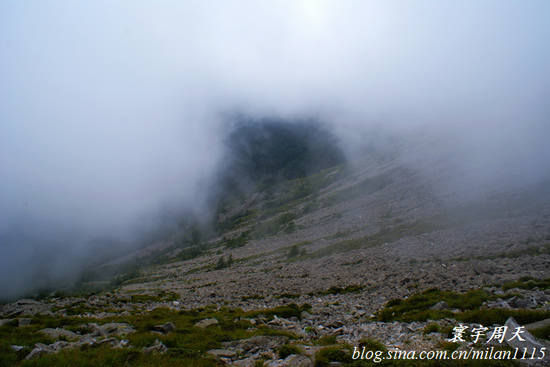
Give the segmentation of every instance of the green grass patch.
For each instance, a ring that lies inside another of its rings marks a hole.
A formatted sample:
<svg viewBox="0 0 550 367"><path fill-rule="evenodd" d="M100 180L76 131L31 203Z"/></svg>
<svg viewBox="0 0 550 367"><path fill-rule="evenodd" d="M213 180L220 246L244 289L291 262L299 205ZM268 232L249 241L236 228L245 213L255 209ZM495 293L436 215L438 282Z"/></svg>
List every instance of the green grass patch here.
<svg viewBox="0 0 550 367"><path fill-rule="evenodd" d="M269 318L275 315L282 317L299 317L301 312L311 307L307 305L300 306L290 304L270 309L253 312L245 312L239 309L208 307L192 310L177 311L167 308L157 308L149 312L109 317L99 320L75 317L34 316L29 326L17 327L17 321L0 327L0 366L126 366L216 366L220 364L204 353L209 350L222 347L222 342L247 338L257 335L287 336L292 339L298 338L295 334L282 330L272 329L263 325L253 329L249 317L262 314ZM40 329L58 327L77 332L87 332L86 328L81 325L90 322L108 323L113 322L126 322L136 330L124 337L130 341L130 346L123 349L113 349L109 347L86 347L82 349L64 350L56 354L41 356L30 361L23 361L24 357L32 350L35 343L51 344L56 341L38 332ZM152 345L158 339L169 348L167 353L163 355L142 353L142 348ZM155 325L163 324L171 321L175 326L175 330L165 335L151 333ZM215 318L219 323L205 328L194 327L197 322L208 318ZM16 353L10 345L22 345L24 349ZM138 299L147 301L152 299L147 297Z"/></svg>
<svg viewBox="0 0 550 367"><path fill-rule="evenodd" d="M440 326L436 323L433 323L433 322L426 325L423 330L423 334L427 334L436 333L440 331L441 330Z"/></svg>
<svg viewBox="0 0 550 367"><path fill-rule="evenodd" d="M365 347L365 350L380 351L387 351L387 350L386 346L382 343L374 339L370 338L364 338L366 339L361 339L359 343L359 348L362 350L363 347Z"/></svg>
<svg viewBox="0 0 550 367"><path fill-rule="evenodd" d="M220 364L211 358L199 357L189 357L179 354L176 350L163 354L154 353L148 354L141 353L141 349L133 348L115 349L105 346L100 347L83 349L64 350L58 353L45 355L39 358L27 361L22 361L18 366L31 367L70 366L93 367L102 366L106 367L115 366L135 366L139 367L178 366L207 367L220 366Z"/></svg>
<svg viewBox="0 0 550 367"><path fill-rule="evenodd" d="M531 289L538 288L542 290L550 289L550 278L542 279L537 279L530 277L523 277L516 281L504 283L501 288L506 291L507 290L515 288L526 289Z"/></svg>
<svg viewBox="0 0 550 367"><path fill-rule="evenodd" d="M13 323L0 327L0 366L15 366L31 351L36 343L50 344L56 341L46 335L38 331L45 328L55 328L60 327L68 329L75 329L81 324L89 321L89 319L72 317L63 317L43 316L37 315L32 318L30 325L19 327L16 319ZM25 347L21 351L15 352L10 345L16 345Z"/></svg>
<svg viewBox="0 0 550 367"><path fill-rule="evenodd" d="M335 365L346 367L381 366L388 367L392 366L399 367L481 367L485 366L498 367L504 367L519 366L516 362L512 361L502 360L435 360L382 359L388 354L386 347L380 343L374 340L363 340L358 347L361 352L364 345L366 351L371 351L378 353L379 359L375 362L372 360L352 360L353 351L353 347L348 345L334 346L324 348L319 350L315 356L315 367L325 367ZM452 343L447 343L452 345L448 352L448 356L457 347ZM443 350L447 348L442 346L437 350Z"/></svg>
<svg viewBox="0 0 550 367"><path fill-rule="evenodd" d="M247 210L233 216L218 224L217 225L217 229L219 233L223 233L229 231L235 230L246 225L253 220L255 220L257 216L257 212L253 210Z"/></svg>
<svg viewBox="0 0 550 367"><path fill-rule="evenodd" d="M291 303L291 304L280 306L273 308L249 312L248 315L251 317L256 317L262 315L272 320L275 316L282 318L296 317L301 320L301 313L304 311L308 311L311 309L311 305L305 304L301 306Z"/></svg>
<svg viewBox="0 0 550 367"><path fill-rule="evenodd" d="M294 354L297 355L302 354L302 352L297 346L289 344L287 344L280 346L277 350L280 359L284 359L289 356Z"/></svg>
<svg viewBox="0 0 550 367"><path fill-rule="evenodd" d="M239 236L229 239L224 242L225 247L230 249L237 248L245 246L248 242L250 231L244 231L246 232L242 232Z"/></svg>
<svg viewBox="0 0 550 367"><path fill-rule="evenodd" d="M257 225L254 229L253 234L255 238L262 238L274 235L282 231L289 233L295 230L295 226L294 219L296 219L296 214L290 212L286 212L276 217L262 222Z"/></svg>
<svg viewBox="0 0 550 367"><path fill-rule="evenodd" d="M416 321L436 320L444 318L453 318L460 321L472 323L479 323L485 325L504 324L509 317L513 317L521 324L527 324L533 322L542 320L550 317L550 311L536 310L519 310L494 308L488 309L480 309L480 306L487 300L495 298L482 290L472 290L465 293L459 293L448 291L443 291L433 288L405 299L395 299L387 302L383 309L378 312L377 319L384 322L395 321L411 322ZM445 301L450 309L438 310L429 309L440 301ZM450 310L455 309L459 310L457 313Z"/></svg>
<svg viewBox="0 0 550 367"><path fill-rule="evenodd" d="M333 345L337 343L337 339L336 336L332 335L324 335L315 341L314 343L318 345L325 346Z"/></svg>
<svg viewBox="0 0 550 367"><path fill-rule="evenodd" d="M536 338L550 340L550 325L546 326L541 328L530 330L531 334L535 336Z"/></svg>
<svg viewBox="0 0 550 367"><path fill-rule="evenodd" d="M258 295L256 294L254 295L246 296L242 296L241 299L242 301L255 300L261 300L265 298L266 297L262 295Z"/></svg>
<svg viewBox="0 0 550 367"><path fill-rule="evenodd" d="M340 346L336 346L332 347L328 347L320 349L315 355L315 367L323 367L330 366L334 362L338 362L346 364L349 364L353 362L352 356L352 352L349 348Z"/></svg>
<svg viewBox="0 0 550 367"><path fill-rule="evenodd" d="M459 293L448 291L443 291L433 288L418 294L413 295L406 299L395 299L388 302L385 306L378 314L378 319L381 321L424 321L428 319L439 319L454 316L450 310L431 310L430 308L440 301L445 301L450 309L471 310L478 308L487 300L494 298L482 290L474 290L464 293Z"/></svg>

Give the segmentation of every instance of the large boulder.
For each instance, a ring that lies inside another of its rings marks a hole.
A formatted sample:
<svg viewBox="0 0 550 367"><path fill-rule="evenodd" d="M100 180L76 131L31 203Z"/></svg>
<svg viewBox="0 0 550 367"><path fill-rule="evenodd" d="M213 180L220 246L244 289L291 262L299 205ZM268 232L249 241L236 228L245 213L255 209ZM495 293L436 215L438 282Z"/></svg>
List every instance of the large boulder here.
<svg viewBox="0 0 550 367"><path fill-rule="evenodd" d="M523 341L518 338L512 339L514 332L518 329L516 328L523 327L517 323L514 318L509 317L504 325L508 327L506 333L505 338L506 342L510 347L514 348L518 348L520 350L524 350L533 351L550 350L550 346L543 342L538 340L531 334L527 330L523 330L523 331L520 335ZM550 355L546 354L543 360L528 360L527 363L531 364L536 362L545 364L550 364ZM539 353L536 357L540 356Z"/></svg>

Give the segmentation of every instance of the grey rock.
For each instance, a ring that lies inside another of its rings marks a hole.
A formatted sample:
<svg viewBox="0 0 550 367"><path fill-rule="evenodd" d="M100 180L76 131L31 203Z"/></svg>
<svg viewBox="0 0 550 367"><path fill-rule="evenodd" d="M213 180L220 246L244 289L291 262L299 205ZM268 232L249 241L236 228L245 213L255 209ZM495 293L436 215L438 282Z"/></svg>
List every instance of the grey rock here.
<svg viewBox="0 0 550 367"><path fill-rule="evenodd" d="M15 317L23 313L25 311L22 309L18 309L14 310L6 314L7 317Z"/></svg>
<svg viewBox="0 0 550 367"><path fill-rule="evenodd" d="M57 342L50 344L51 345L47 346L55 352L57 352L63 349L68 348L73 346L73 343L70 343L66 341L57 341Z"/></svg>
<svg viewBox="0 0 550 367"><path fill-rule="evenodd" d="M135 328L134 330L129 324L123 323L108 323L102 325L103 329L110 335L124 335L129 334L135 332Z"/></svg>
<svg viewBox="0 0 550 367"><path fill-rule="evenodd" d="M119 342L116 338L112 338L106 338L97 342L96 345L98 345L110 344L111 346L115 346L120 343Z"/></svg>
<svg viewBox="0 0 550 367"><path fill-rule="evenodd" d="M96 339L91 336L92 335L87 334L87 335L82 336L80 340L78 341L78 345L83 346L81 345L86 345L90 346L95 344L97 341Z"/></svg>
<svg viewBox="0 0 550 367"><path fill-rule="evenodd" d="M301 355L292 355L287 357L284 361L285 365L283 366L294 367L313 367L313 362L308 357Z"/></svg>
<svg viewBox="0 0 550 367"><path fill-rule="evenodd" d="M100 336L105 337L113 335L117 335L119 336L129 334L136 331L129 325L125 323L108 323L101 325L94 323L89 323L88 327L92 332L92 336Z"/></svg>
<svg viewBox="0 0 550 367"><path fill-rule="evenodd" d="M215 325L219 323L217 319L213 318L209 319L204 319L198 322L194 325L195 327L204 328L209 327L207 326Z"/></svg>
<svg viewBox="0 0 550 367"><path fill-rule="evenodd" d="M514 334L514 332L520 325L516 322L514 318L511 317L507 319L505 324L508 328L505 336L505 340L508 345L513 348L517 348L523 351L523 348L527 348L527 350L541 350L541 348L549 349L549 346L544 344L536 339L535 337L526 330L519 335L525 340L522 341L517 338L511 340ZM550 360L550 356L546 355L544 359L544 363L548 363Z"/></svg>
<svg viewBox="0 0 550 367"><path fill-rule="evenodd" d="M232 358L236 356L236 352L231 350L223 349L211 349L213 350L209 350L207 353L216 357L219 357Z"/></svg>
<svg viewBox="0 0 550 367"><path fill-rule="evenodd" d="M164 353L169 349L159 340L157 338L152 346L143 348L143 352L146 353Z"/></svg>
<svg viewBox="0 0 550 367"><path fill-rule="evenodd" d="M10 348L15 351L17 352L25 348L23 346L15 345L11 345Z"/></svg>
<svg viewBox="0 0 550 367"><path fill-rule="evenodd" d="M47 345L40 343L36 343L34 348L25 358L25 360L29 360L37 357L44 354L53 353L53 350L48 347Z"/></svg>
<svg viewBox="0 0 550 367"><path fill-rule="evenodd" d="M332 328L334 329L342 327L344 325L341 321L337 320L335 320L331 322L327 324L326 323L326 327Z"/></svg>
<svg viewBox="0 0 550 367"><path fill-rule="evenodd" d="M288 338L283 336L256 336L246 339L240 340L224 343L225 346L249 353L254 353L264 351L272 350L284 344L288 341Z"/></svg>
<svg viewBox="0 0 550 367"><path fill-rule="evenodd" d="M175 330L175 325L171 322L169 322L162 325L157 325L152 328L155 331L161 332L161 333L165 334Z"/></svg>
<svg viewBox="0 0 550 367"><path fill-rule="evenodd" d="M31 305L41 305L41 302L31 299L20 299L15 302L15 304L20 306Z"/></svg>
<svg viewBox="0 0 550 367"><path fill-rule="evenodd" d="M254 358L250 357L249 358L238 360L232 362L232 366L241 367L252 367L254 366L256 361Z"/></svg>
<svg viewBox="0 0 550 367"><path fill-rule="evenodd" d="M531 299L527 298L522 298L515 296L508 300L508 303L514 308L527 308L534 307L536 306L536 302Z"/></svg>
<svg viewBox="0 0 550 367"><path fill-rule="evenodd" d="M92 333L91 334L92 336L101 337L106 337L107 335L107 333L105 329L101 326L95 323L89 323L88 326Z"/></svg>
<svg viewBox="0 0 550 367"><path fill-rule="evenodd" d="M485 305L489 308L501 308L510 309L512 308L509 303L501 299L499 299L493 302L489 302Z"/></svg>
<svg viewBox="0 0 550 367"><path fill-rule="evenodd" d="M448 304L444 301L441 301L437 303L430 308L432 310L444 310L449 308Z"/></svg>

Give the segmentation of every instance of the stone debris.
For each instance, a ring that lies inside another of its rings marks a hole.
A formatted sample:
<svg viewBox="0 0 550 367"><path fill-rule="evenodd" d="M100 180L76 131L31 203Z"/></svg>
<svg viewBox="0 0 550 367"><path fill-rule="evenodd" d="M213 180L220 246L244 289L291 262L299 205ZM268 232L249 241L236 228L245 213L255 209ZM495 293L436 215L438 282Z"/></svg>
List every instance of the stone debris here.
<svg viewBox="0 0 550 367"><path fill-rule="evenodd" d="M438 311L449 309L449 308L448 304L444 301L441 301L437 303L430 308L432 310L440 310Z"/></svg>
<svg viewBox="0 0 550 367"><path fill-rule="evenodd" d="M448 185L434 185L421 174L411 174L411 170L401 166L398 159L381 162L368 156L365 162L354 175L332 183L312 198L320 209L305 211L309 197L284 210L295 215L296 229L287 234L284 230L262 238L251 236L247 244L238 248L212 247L221 253L213 257L210 249L206 256L154 266L150 273L120 286L116 291L101 293L87 297L52 297L39 300L23 299L0 306L0 326L7 327L32 325L32 317L42 315L92 318L97 321L82 325L78 334L63 328L43 329L42 333L59 340L49 345L11 346L32 349L27 359L67 348L107 344L114 348L131 347L128 340L119 338L136 330L126 323L101 323L101 319L143 314L159 308L184 310L212 307L240 308L245 311L269 309L293 303L312 306L298 315L282 317L255 316L249 320L251 333L264 327L299 336L305 355L278 359L277 349L289 341L285 336L260 336L225 342L222 347L208 352L237 366L253 366L260 358L271 366L311 366L314 353L320 348L313 342L323 337L341 344L357 345L361 339L372 338L391 348L422 350L434 349L447 339L446 331L457 325L457 320L447 319L437 320L435 331L423 334L424 327L433 322L376 322L377 313L391 299L404 299L431 288L460 292L480 288L496 297L484 303L481 308L545 310L550 311L550 290L540 287L506 289L496 285L526 277L547 279L549 255L546 247L550 236L550 202L547 195L525 195L520 192L512 193L503 187L493 187L491 196L466 205ZM386 177L384 187L372 193L329 204L332 195L378 176ZM211 241L222 243L226 234L233 238L255 228L255 219ZM245 210L260 213L268 199L258 192ZM174 292L178 298L145 297L139 302L132 302L133 295L159 295L163 292ZM150 331L165 334L175 331L175 325L169 322L155 327ZM234 259L231 266L215 270L217 258L230 256ZM165 352L168 348L157 339L153 345L143 349L148 352ZM205 328L220 324L216 318L197 321L194 327ZM453 311L444 300L432 305L431 310ZM289 246L295 245L304 254L289 260ZM491 216L478 220L479 205L491 212ZM437 162L421 161L422 168L438 170ZM526 326L529 330L549 325L549 320ZM227 218L244 212L238 208L232 208ZM542 344L530 335L529 346ZM446 182L445 167L440 167L442 182ZM443 192L433 193L429 188L439 186ZM512 320L507 320L509 326L518 325ZM442 219L453 218L448 224Z"/></svg>

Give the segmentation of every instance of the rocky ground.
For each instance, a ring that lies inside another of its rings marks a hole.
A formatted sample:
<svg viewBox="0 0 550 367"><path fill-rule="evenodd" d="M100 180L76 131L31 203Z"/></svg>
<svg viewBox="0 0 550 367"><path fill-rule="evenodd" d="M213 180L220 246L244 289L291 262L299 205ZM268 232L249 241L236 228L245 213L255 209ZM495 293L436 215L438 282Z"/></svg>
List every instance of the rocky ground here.
<svg viewBox="0 0 550 367"><path fill-rule="evenodd" d="M220 222L242 217L217 237L209 239L205 250L193 258L182 260L183 250L168 243L154 245L163 249L163 261L145 268L116 287L91 295L19 300L0 307L3 365L33 365L42 359L53 365L62 365L61 359L86 358L116 365L178 365L297 366L350 364L352 346L375 345L374 349L424 350L469 348L471 341L449 345L452 328L462 323L472 328L481 323L488 327L502 325L512 317L532 331L542 345L547 342L550 314L550 201L549 185L534 185L528 189L514 190L496 187L481 196L455 192L435 163L429 168L439 175L425 175L425 167L411 167L402 160L371 158L351 169L333 168L304 180L293 181L274 194L257 193L225 213ZM306 194L288 195L298 188L302 190L307 183ZM274 198L284 198L272 210Z"/></svg>

